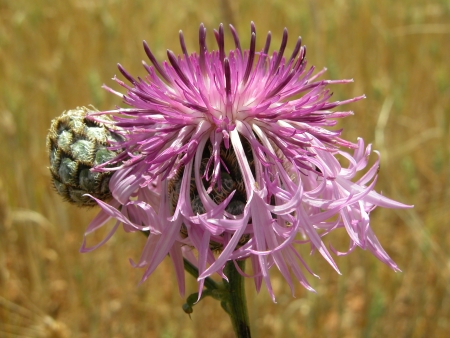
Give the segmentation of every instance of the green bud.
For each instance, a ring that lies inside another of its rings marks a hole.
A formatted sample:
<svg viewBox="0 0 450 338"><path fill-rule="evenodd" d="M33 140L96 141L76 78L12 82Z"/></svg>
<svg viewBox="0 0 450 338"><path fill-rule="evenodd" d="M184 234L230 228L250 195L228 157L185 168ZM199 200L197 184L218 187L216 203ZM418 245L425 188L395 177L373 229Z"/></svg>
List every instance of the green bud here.
<svg viewBox="0 0 450 338"><path fill-rule="evenodd" d="M79 206L93 206L97 203L89 197L83 195L88 194L105 201L111 199L111 193L109 189L110 172L91 172L91 168L114 158L118 153L107 149L109 142L116 142L122 140L119 135L109 130L102 124L86 119L89 109L82 107L77 107L76 109L67 111L53 120L47 138L47 148L49 153L50 167L49 167L52 177L52 182L57 192L66 200Z"/></svg>

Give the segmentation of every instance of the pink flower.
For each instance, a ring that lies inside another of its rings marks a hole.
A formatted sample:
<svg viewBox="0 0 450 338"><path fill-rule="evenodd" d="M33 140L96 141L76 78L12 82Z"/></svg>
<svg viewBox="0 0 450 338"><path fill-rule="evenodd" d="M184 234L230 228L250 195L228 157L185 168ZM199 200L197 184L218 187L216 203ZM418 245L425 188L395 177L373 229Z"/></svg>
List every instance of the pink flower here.
<svg viewBox="0 0 450 338"><path fill-rule="evenodd" d="M357 173L366 168L371 150L360 138L356 144L340 139L341 131L328 129L336 124L336 119L352 115L352 111L331 111L335 107L361 100L362 96L343 101L330 101L332 94L326 85L349 83L353 80L317 80L326 70L314 73L314 67L307 68L306 51L299 38L290 58L283 57L288 35L285 28L280 49L269 55L271 36L269 31L264 49L257 53L255 49L256 31L252 22L250 49L243 52L235 28L230 26L236 48L225 54L223 25L215 33L218 51L208 51L206 44L206 30L202 23L199 32L200 54L188 54L181 31L179 36L183 55L178 57L171 51L167 51L168 61L159 65L145 41L143 47L153 66L142 63L148 74L144 79L133 77L118 65L120 71L130 84L114 79L127 90L124 95L106 88L121 97L131 108L91 113L90 118L108 125L125 140L110 148L124 150L115 159L97 167L98 171L115 170L110 182L113 200L108 202L95 199L102 210L89 226L85 235L104 225L107 220L114 218L117 223L102 245L122 223L126 231L146 231L150 233L140 259L134 266L147 268L142 279L146 280L168 254L175 266L180 292L184 293L183 256L199 268L199 291L203 286L203 279L216 273L225 278L222 272L226 261L250 258L256 287L259 292L263 280L273 298L269 269L277 267L293 291L293 275L307 290L313 290L305 278L304 270L311 272L295 247L306 243L319 252L338 273L338 268L329 251L344 256L357 246L368 250L394 270L400 270L381 246L370 226L370 213L375 207L398 208L410 207L382 196L374 191L380 159L358 180L354 179ZM326 246L322 239L327 233L339 228L345 228L350 238L350 248L344 254ZM348 167L341 166L338 156L348 160ZM353 149L353 156L340 149ZM96 248L87 248L83 243L82 252Z"/></svg>

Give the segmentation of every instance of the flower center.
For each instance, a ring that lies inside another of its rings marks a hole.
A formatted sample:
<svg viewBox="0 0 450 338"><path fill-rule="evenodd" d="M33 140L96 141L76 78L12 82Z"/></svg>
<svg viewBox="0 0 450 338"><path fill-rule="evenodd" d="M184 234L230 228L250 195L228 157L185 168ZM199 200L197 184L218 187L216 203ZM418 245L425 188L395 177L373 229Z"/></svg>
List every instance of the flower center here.
<svg viewBox="0 0 450 338"><path fill-rule="evenodd" d="M220 204L234 191L236 192L225 210L232 215L242 215L247 199L244 182L234 150L231 145L228 149L222 144L220 150L221 164L220 180L213 187L209 195L216 204ZM182 166L169 181L168 188L169 197L173 211L176 208L179 198L180 189L184 170ZM208 142L203 152L200 169L202 176L202 183L206 190L210 185L209 179L212 175L212 167L206 168L212 154L212 145ZM202 203L197 190L194 172L191 177L190 192L190 198L191 204L194 214L202 214L206 212L205 208ZM254 163L253 156L250 144L244 139L242 139L243 147L253 174L254 176Z"/></svg>
<svg viewBox="0 0 450 338"><path fill-rule="evenodd" d="M222 203L233 191L235 192L231 200L224 210L230 214L236 216L243 214L247 201L247 196L244 182L240 168L234 150L231 145L228 149L222 144L220 150L221 164L220 178L210 190L209 197L217 204ZM176 208L180 197L179 195L183 177L184 167L181 167L169 181L168 186L169 199L172 209L172 213ZM211 184L208 179L212 177L212 167L208 167L208 162L212 154L212 145L208 141L203 152L200 169L202 176L202 183L206 191ZM207 212L200 198L196 185L194 172L191 177L190 186L190 201L194 216L195 214L203 214ZM241 139L253 176L255 171L253 155L250 144L245 139ZM214 251L218 251L222 250L223 245L216 241L210 241L210 248ZM244 245L249 239L249 235L243 235L239 241L238 247ZM183 238L188 238L188 233L186 226L183 224L180 231Z"/></svg>

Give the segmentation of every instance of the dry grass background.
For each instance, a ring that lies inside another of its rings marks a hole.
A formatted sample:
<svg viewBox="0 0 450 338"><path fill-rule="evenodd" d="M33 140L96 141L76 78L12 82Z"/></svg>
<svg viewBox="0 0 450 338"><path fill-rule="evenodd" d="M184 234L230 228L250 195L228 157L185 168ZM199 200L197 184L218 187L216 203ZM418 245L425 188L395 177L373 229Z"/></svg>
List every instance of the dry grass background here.
<svg viewBox="0 0 450 338"><path fill-rule="evenodd" d="M97 210L81 210L62 202L51 187L45 145L45 136L51 120L64 110L93 103L98 109L108 109L121 102L100 88L103 82L110 84L118 61L133 74L145 74L139 61L146 58L140 43L145 38L162 62L167 47L179 53L177 33L183 28L190 51L196 50L198 24L204 21L209 33L209 46L213 45L212 29L222 22L235 24L245 46L249 43L249 22L255 20L258 35L257 46L262 48L267 30L273 31L273 46L279 46L283 27L288 27L291 39L287 53L291 51L299 34L308 48L308 61L320 68L328 66L328 79L354 78L356 83L332 88L339 100L366 93L367 99L349 107L356 113L341 124L345 129L344 137L353 141L360 135L382 152L382 164L377 189L394 198L417 206L413 209L404 211L377 209L372 215L372 226L387 250L402 269L403 273L394 273L367 252L358 249L349 257L335 258L344 276L339 276L318 256L307 257L311 267L322 279L308 278L319 293L309 294L298 285L294 299L281 278L274 270L273 275L277 304L273 304L265 291L256 296L252 283L247 284L252 329L255 337L446 337L450 329L450 185L450 132L450 3L444 0L424 0L398 1L381 0L267 1L263 4L250 1L163 1L75 0L59 1L0 0L0 337L232 337L229 320L216 301L205 299L195 308L191 319L180 309L183 301L178 295L171 265L166 260L148 281L138 286L142 271L133 269L127 258L137 258L145 240L144 236L119 233L99 250L89 254L78 254L84 230ZM335 234L342 250L348 245L343 233ZM188 277L188 290L195 292L195 283Z"/></svg>

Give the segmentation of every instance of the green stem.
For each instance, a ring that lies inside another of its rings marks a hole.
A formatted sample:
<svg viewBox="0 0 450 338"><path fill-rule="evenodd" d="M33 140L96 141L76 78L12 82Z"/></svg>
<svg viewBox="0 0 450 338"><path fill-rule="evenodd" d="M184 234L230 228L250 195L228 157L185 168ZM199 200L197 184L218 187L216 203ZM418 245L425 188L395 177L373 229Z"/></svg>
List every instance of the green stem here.
<svg viewBox="0 0 450 338"><path fill-rule="evenodd" d="M233 328L237 338L251 338L249 320L246 301L244 278L238 271L235 266L233 261L228 261L224 269L224 273L228 278L229 283L224 280L224 285L228 292L228 298L225 305L233 326ZM245 260L241 260L236 262L239 267L243 272L245 269Z"/></svg>
<svg viewBox="0 0 450 338"><path fill-rule="evenodd" d="M191 275L196 279L198 278L199 274L198 269L191 263L186 259L184 257L184 267L185 271L189 273ZM207 289L214 290L219 288L218 284L213 280L211 278L207 277L206 279L205 277L205 281L204 285Z"/></svg>
<svg viewBox="0 0 450 338"><path fill-rule="evenodd" d="M203 293L202 298L206 296L211 296L217 299L221 298L221 305L230 317L235 334L237 338L251 338L249 321L245 293L244 277L238 271L235 266L233 261L228 261L225 266L224 273L228 278L228 283L225 279L223 282L223 287L219 286L216 282L209 277L205 278L205 285L206 289ZM184 257L184 270L197 279L199 275L198 269ZM189 314L192 312L192 307L195 303L199 294L197 292L189 297L187 303L183 305L184 311ZM243 272L245 269L245 260L240 260L235 262ZM226 292L220 292L223 288ZM143 233L148 236L147 232Z"/></svg>
<svg viewBox="0 0 450 338"><path fill-rule="evenodd" d="M191 275L196 279L198 278L199 274L198 269L191 263L185 258L183 258L185 271L187 272ZM205 277L205 284L204 284L206 288L211 290L215 290L219 288L218 284L213 280L211 278L207 277L206 279ZM151 234L147 231L146 231L141 232L147 237Z"/></svg>

